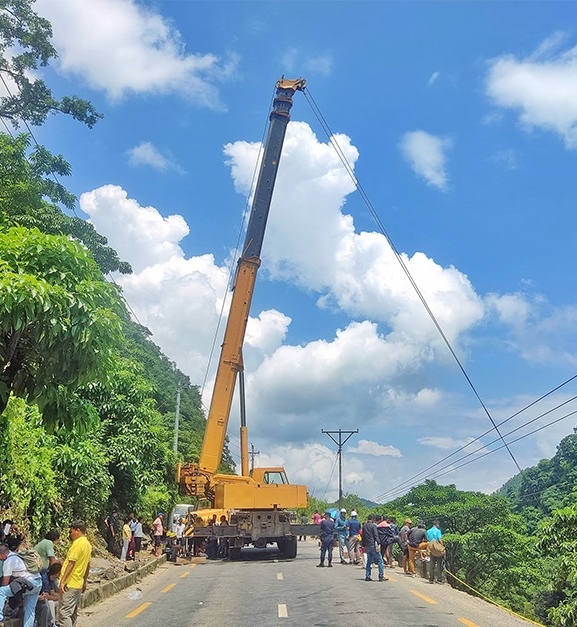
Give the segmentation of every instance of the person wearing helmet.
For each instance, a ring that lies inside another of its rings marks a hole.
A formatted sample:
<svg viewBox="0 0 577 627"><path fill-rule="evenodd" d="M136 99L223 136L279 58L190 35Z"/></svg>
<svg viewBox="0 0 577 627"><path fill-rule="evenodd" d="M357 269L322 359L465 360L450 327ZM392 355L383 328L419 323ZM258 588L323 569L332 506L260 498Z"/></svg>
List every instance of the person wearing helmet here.
<svg viewBox="0 0 577 627"><path fill-rule="evenodd" d="M348 535L347 538L347 543L349 558L349 565L355 565L359 564L361 559L360 552L360 542L359 540L360 536L361 524L357 517L357 512L353 509L350 514L351 518L346 522Z"/></svg>
<svg viewBox="0 0 577 627"><path fill-rule="evenodd" d="M344 550L346 546L347 528L346 509L342 508L337 516L335 520L335 530L337 534L337 538L339 547L339 552L340 564L346 565L347 563L344 557Z"/></svg>

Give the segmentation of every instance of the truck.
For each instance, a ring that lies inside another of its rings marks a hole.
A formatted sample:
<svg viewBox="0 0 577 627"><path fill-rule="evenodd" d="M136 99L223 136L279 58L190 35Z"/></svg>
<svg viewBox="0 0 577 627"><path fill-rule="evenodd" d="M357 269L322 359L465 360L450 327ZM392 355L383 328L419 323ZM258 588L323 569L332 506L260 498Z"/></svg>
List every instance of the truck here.
<svg viewBox="0 0 577 627"><path fill-rule="evenodd" d="M261 264L260 256L283 144L295 93L305 89L306 81L302 79L286 79L282 77L276 84L276 93L269 119L268 131L250 213L245 239L236 270L229 313L222 344L200 457L198 463L178 464L177 479L180 494L195 498L202 507L193 512L192 534L196 543L211 537L227 539L230 559L239 559L242 547L251 545L262 548L275 543L288 559L297 556L297 535L303 531L296 523L296 510L306 508L308 501L307 486L290 484L283 467L248 469L248 435L244 406L244 389L242 349L258 270ZM230 475L216 472L221 461L237 377L240 381L241 403L241 475Z"/></svg>

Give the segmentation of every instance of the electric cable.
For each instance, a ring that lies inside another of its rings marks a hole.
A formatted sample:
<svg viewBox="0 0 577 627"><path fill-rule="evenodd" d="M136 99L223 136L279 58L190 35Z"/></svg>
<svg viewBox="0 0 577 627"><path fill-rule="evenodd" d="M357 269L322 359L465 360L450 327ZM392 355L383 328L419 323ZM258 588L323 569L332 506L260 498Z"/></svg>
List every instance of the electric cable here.
<svg viewBox="0 0 577 627"><path fill-rule="evenodd" d="M378 501L385 497L390 493L396 493L401 489L405 489L412 486L416 480L421 480L431 470L467 448L494 430L491 429L457 449L439 461L429 466L424 470L397 485L371 500ZM505 437L516 431L525 427L546 415L556 410L574 400L577 399L576 395L532 419L524 423L520 426L504 435ZM573 377L557 387L501 422L499 426L503 425L555 391L576 377ZM467 455L456 460L458 462L499 440L496 439ZM451 465L449 464L438 470L441 470Z"/></svg>
<svg viewBox="0 0 577 627"><path fill-rule="evenodd" d="M330 482L331 482L338 459L338 452L335 456L335 459L332 467L331 472L324 491L323 496L321 500L324 501L328 490L330 486Z"/></svg>

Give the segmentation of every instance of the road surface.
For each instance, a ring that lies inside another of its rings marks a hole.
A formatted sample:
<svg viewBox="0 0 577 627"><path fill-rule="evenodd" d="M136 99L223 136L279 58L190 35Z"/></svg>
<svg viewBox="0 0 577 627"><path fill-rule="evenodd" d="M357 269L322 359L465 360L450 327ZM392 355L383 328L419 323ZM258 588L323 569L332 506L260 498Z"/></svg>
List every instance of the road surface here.
<svg viewBox="0 0 577 627"><path fill-rule="evenodd" d="M286 560L275 550L244 549L239 562L216 561L198 565L166 563L140 583L119 593L110 599L81 611L77 627L157 627L196 627L203 624L224 627L284 626L288 625L365 627L369 624L385 622L411 627L524 627L533 624L490 604L453 589L449 585L429 584L426 579L406 577L400 568L386 570L387 581L378 583L376 570L372 582L364 582L364 568L339 564L337 558L332 568L317 568L319 551L316 541L299 542L299 554L295 560Z"/></svg>

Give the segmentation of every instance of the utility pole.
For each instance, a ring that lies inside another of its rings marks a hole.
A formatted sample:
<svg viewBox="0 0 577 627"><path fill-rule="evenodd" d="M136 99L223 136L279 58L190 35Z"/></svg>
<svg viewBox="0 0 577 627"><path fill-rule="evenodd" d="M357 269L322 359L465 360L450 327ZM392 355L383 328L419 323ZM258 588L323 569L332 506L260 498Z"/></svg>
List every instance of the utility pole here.
<svg viewBox="0 0 577 627"><path fill-rule="evenodd" d="M254 459L256 455L260 454L260 451L255 451L254 448L254 444L251 443L251 450L249 453L249 455L251 459L251 466L250 470L252 471L254 468Z"/></svg>
<svg viewBox="0 0 577 627"><path fill-rule="evenodd" d="M177 389L176 406L175 412L174 433L174 437L173 450L175 454L177 454L178 448L179 424L180 406L180 402L181 392L180 381L177 385Z"/></svg>
<svg viewBox="0 0 577 627"><path fill-rule="evenodd" d="M358 433L358 429L352 431L348 431L339 429L338 431L321 430L321 432L328 435L338 447L337 451L339 463L339 493L338 506L340 511L342 504L342 447L352 435ZM338 434L338 440L333 437L333 434ZM343 435L347 435L347 436L343 441Z"/></svg>

